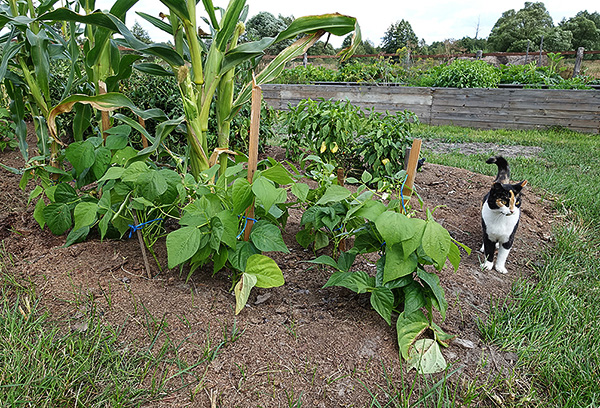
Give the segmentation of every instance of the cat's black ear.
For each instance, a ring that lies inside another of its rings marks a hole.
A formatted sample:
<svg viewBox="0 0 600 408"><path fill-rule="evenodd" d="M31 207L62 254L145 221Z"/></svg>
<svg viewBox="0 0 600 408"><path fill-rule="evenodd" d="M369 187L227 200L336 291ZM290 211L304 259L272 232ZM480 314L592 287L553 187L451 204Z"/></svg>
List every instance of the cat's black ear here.
<svg viewBox="0 0 600 408"><path fill-rule="evenodd" d="M492 190L502 190L504 189L503 185L499 182L495 182L492 186Z"/></svg>
<svg viewBox="0 0 600 408"><path fill-rule="evenodd" d="M527 180L525 180L521 182L513 185L513 189L517 191L518 192L520 192L527 184L528 183Z"/></svg>

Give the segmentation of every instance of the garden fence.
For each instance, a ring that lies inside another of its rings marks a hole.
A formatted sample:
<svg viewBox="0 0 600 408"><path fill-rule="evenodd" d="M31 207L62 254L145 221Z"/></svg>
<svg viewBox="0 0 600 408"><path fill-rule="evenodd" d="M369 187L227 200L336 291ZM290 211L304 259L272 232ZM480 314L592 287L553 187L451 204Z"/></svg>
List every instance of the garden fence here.
<svg viewBox="0 0 600 408"><path fill-rule="evenodd" d="M563 127L577 131L591 133L600 133L600 91L594 90L524 89L450 88L435 88L367 85L314 85L262 84L264 100L270 106L279 110L287 110L289 105L296 106L301 99L319 99L346 100L365 109L373 109L379 112L392 112L408 110L414 112L422 123L437 125L453 125L486 129L543 129L555 127Z"/></svg>

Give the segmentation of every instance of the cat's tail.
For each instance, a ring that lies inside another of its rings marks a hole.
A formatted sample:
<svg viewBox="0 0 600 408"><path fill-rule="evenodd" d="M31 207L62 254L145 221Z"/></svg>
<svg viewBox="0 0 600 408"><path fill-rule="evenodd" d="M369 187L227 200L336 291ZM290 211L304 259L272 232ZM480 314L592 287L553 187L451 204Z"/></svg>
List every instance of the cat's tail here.
<svg viewBox="0 0 600 408"><path fill-rule="evenodd" d="M485 163L492 164L496 164L498 168L498 173L495 182L498 182L502 184L508 184L510 177L510 171L509 166L507 161L504 157L500 156L496 156L488 159Z"/></svg>

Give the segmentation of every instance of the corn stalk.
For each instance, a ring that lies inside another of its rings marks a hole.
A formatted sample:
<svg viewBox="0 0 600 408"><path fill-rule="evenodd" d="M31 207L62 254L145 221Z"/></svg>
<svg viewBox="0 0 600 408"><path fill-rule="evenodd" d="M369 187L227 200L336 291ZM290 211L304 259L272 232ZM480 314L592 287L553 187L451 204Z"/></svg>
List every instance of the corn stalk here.
<svg viewBox="0 0 600 408"><path fill-rule="evenodd" d="M144 13L137 13L159 28L172 33L175 39L176 49L181 49L180 41L186 43L190 51L190 70L185 67L172 67L177 74L179 86L182 95L188 129L188 142L190 146L192 175L196 176L210 165L208 158L207 134L211 100L216 96L216 111L218 132L217 141L219 149L227 149L229 145L230 123L243 104L250 100L251 84L246 85L242 93L234 99L236 70L242 64L263 55L265 49L274 43L298 36L305 33L309 34L286 49L265 68L257 77L257 85L268 82L277 77L288 61L303 53L323 35L328 32L338 35L344 35L355 31L353 45L343 52L345 56L349 56L360 41L360 31L355 18L334 14L299 18L276 38L265 38L259 41L238 44L238 40L244 29L243 21L247 13L246 0L231 0L218 21L212 0L202 0L210 25L212 41L208 50L204 50L198 36L198 29L195 19L195 0L161 0L170 10L170 24L166 25L161 20ZM221 171L224 171L227 162L226 157L221 155ZM185 36L181 36L181 27Z"/></svg>
<svg viewBox="0 0 600 408"><path fill-rule="evenodd" d="M123 43L129 47L144 54L160 57L169 65L170 71L156 64L139 64L138 68L143 71L176 76L183 102L189 150L189 159L192 175L196 177L210 166L207 136L211 102L216 97L219 127L219 148L224 149L228 147L230 121L239 111L242 105L250 100L251 87L248 83L235 98L233 94L236 69L246 62L261 57L265 49L274 43L304 35L303 37L284 50L256 76L256 84L260 85L276 78L290 60L302 54L313 44L326 33L342 36L354 31L352 45L341 52L342 58L349 57L360 42L360 30L355 18L338 14L329 14L298 18L275 38L264 38L258 41L238 44L247 10L246 0L230 0L219 20L212 0L201 0L209 22L212 40L209 47L200 40L196 18L196 0L160 0L170 11L166 21L142 12L138 14L160 29L172 35L174 39L175 49L162 44L145 44L135 38L119 18L110 13L97 12L82 16L67 9L58 9L43 16L43 19L71 21L95 25L121 34L124 38ZM129 0L128 5L136 1Z"/></svg>

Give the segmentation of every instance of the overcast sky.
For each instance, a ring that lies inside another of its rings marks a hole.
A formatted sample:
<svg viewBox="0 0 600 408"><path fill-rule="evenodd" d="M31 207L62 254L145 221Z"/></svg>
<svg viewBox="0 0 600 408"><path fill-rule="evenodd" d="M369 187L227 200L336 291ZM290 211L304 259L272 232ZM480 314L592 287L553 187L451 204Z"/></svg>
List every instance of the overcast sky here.
<svg viewBox="0 0 600 408"><path fill-rule="evenodd" d="M415 0L411 1L383 0L360 1L356 0L303 0L297 1L247 0L250 17L262 11L268 11L276 16L280 14L293 17L337 12L358 18L364 40L368 39L378 46L387 28L392 24L403 19L408 21L419 39L425 39L427 44L446 39L459 39L465 36L474 37L479 26L478 39L487 37L495 23L504 11L511 9L520 10L524 5L524 1L507 0L503 1L459 0L448 1L436 0ZM553 19L556 26L563 18L571 18L579 11L586 10L590 12L600 11L600 0L590 0L567 1L563 0L547 0L543 2ZM127 17L127 24L130 28L136 20L147 30L154 41L166 41L170 38L146 22L140 17L130 12ZM140 0L133 9L157 16L160 11L167 12L166 7L158 0ZM96 0L97 8L108 9L113 4L113 0ZM215 6L227 7L227 0L213 0ZM340 46L342 39L336 40L330 42L335 46ZM199 10L203 9L200 2Z"/></svg>

